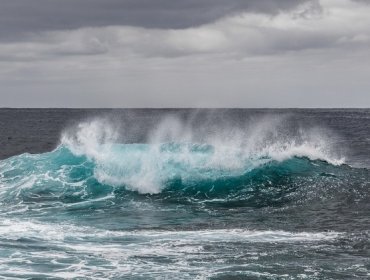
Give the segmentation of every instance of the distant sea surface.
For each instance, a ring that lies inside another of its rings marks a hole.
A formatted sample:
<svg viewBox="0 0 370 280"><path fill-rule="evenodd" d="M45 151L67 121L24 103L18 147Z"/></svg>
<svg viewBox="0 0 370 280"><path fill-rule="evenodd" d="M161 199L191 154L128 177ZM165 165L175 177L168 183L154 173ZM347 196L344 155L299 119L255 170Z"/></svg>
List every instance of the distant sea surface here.
<svg viewBox="0 0 370 280"><path fill-rule="evenodd" d="M0 109L0 279L370 279L370 109L4 109Z"/></svg>

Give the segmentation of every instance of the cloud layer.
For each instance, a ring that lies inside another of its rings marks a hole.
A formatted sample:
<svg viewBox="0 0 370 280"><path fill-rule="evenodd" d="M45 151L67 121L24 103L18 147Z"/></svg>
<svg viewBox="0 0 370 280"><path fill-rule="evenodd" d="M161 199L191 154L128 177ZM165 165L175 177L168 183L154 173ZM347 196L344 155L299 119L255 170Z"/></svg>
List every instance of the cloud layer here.
<svg viewBox="0 0 370 280"><path fill-rule="evenodd" d="M275 13L280 10L294 7L305 0L207 0L186 0L182 1L166 0L67 0L60 1L50 0L1 0L0 5L0 39L16 39L30 32L38 32L55 30L74 29L88 27L99 27L115 25L121 25L151 28L175 29L192 27L215 21L223 17L245 11L271 13Z"/></svg>
<svg viewBox="0 0 370 280"><path fill-rule="evenodd" d="M298 90L306 93L309 85L318 93L326 94L328 107L333 92L352 88L356 97L353 107L360 103L370 105L367 95L370 89L370 83L361 75L370 74L370 69L364 62L370 58L370 5L365 1L343 0L293 1L233 1L170 1L125 1L107 0L103 6L98 0L66 0L63 7L59 6L62 1L33 0L3 0L0 5L0 21L11 23L7 29L0 26L0 52L0 79L3 83L1 91L9 104L18 104L11 100L10 93L24 92L27 86L32 97L41 95L48 101L47 91L55 91L62 106L71 106L65 93L66 83L73 84L72 92L80 96L78 106L84 106L82 98L88 94L100 99L103 91L115 105L122 106L146 107L171 106L208 106L223 106L225 97L230 95L225 91L234 90L237 100L224 106L275 106L284 106L284 99L289 106L316 106L306 102L301 105L294 101ZM280 81L278 87L272 86L261 75L278 76ZM195 82L189 89L198 93L196 98L185 89L189 80L196 81L197 77L203 77L197 86ZM326 80L305 70L311 68L325 75ZM49 12L58 10L59 14L49 22L45 16L54 16ZM174 96L175 84L183 88L177 91L185 96ZM265 102L266 94L273 94L272 102ZM10 18L19 12L24 20ZM341 88L336 90L335 79L340 79ZM264 93L260 101L255 92ZM344 96L340 102L336 106L346 103ZM221 65L228 73L222 75ZM153 89L156 89L155 97L151 97ZM220 103L211 102L212 96ZM136 100L132 93L140 95ZM109 102L103 106L113 106ZM98 80L101 87L95 86ZM94 107L99 107L99 100Z"/></svg>
<svg viewBox="0 0 370 280"><path fill-rule="evenodd" d="M204 54L221 54L238 57L269 54L310 49L331 48L368 47L370 42L370 5L365 5L347 0L322 0L318 2L310 2L300 5L293 10L280 12L275 15L245 12L221 19L215 22L185 29L148 29L140 27L122 26L94 27L87 27L65 31L50 31L36 34L24 41L10 42L1 45L2 59L29 60L58 56L79 55L100 55L109 53L121 57L136 55L147 57L169 57Z"/></svg>

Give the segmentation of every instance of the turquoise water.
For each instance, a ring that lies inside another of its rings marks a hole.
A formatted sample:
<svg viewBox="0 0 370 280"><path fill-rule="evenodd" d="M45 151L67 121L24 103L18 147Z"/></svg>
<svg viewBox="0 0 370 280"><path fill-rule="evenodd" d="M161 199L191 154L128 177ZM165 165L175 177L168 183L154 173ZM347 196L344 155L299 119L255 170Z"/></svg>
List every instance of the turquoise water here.
<svg viewBox="0 0 370 280"><path fill-rule="evenodd" d="M82 124L77 129L63 133L59 144L53 151L36 154L21 154L0 161L0 277L7 279L353 279L366 279L370 274L370 236L368 215L370 210L370 171L366 168L350 166L345 158L330 151L328 141L317 137L283 138L280 134L260 140L262 136L255 138L233 137L221 140L211 137L202 142L183 140L124 144L116 140L112 129L94 121Z"/></svg>
<svg viewBox="0 0 370 280"><path fill-rule="evenodd" d="M318 222L314 229L303 224L290 228L283 223L290 219L299 219L299 212L313 216L310 212L306 213L304 208L312 209L312 204L341 204L341 196L353 195L354 203L362 204L369 194L362 194L361 186L370 180L370 172L365 169L355 169L345 165L335 166L321 160L311 160L306 157L292 157L279 162L268 158L247 159L239 155L241 161L232 166L218 162L212 162L216 153L212 146L171 143L153 146L144 144L116 144L108 147L110 152L116 156L90 158L84 155L75 155L67 147L61 146L52 152L36 155L25 154L1 161L1 194L1 264L3 276L48 277L90 277L94 278L117 277L149 278L157 276L180 277L208 277L221 278L225 275L243 275L273 277L279 275L279 267L294 263L296 275L337 275L338 265L343 271L343 277L353 274L363 275L367 274L367 267L336 263L327 271L319 270L316 258L321 259L337 250L346 252L345 247L351 244L351 235L344 227ZM354 254L347 257L363 261L361 255ZM300 254L307 255L308 260L298 258ZM367 231L362 241L367 242ZM286 270L281 270L282 278ZM273 263L265 264L272 259Z"/></svg>

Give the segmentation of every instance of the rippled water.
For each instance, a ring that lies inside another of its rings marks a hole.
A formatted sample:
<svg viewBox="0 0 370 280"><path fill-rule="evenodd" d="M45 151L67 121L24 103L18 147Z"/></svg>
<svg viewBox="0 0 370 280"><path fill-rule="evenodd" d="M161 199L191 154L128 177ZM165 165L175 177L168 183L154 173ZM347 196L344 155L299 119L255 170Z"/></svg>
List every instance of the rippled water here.
<svg viewBox="0 0 370 280"><path fill-rule="evenodd" d="M27 116L30 121L56 118L71 117L58 131L59 140L50 151L15 155L0 161L0 277L7 279L244 279L367 279L370 275L370 179L369 160L370 134L369 127L370 111L366 110L277 110L159 111L87 111L77 119L75 111L21 111L20 118ZM22 127L5 121L14 111L2 111L2 132ZM32 141L36 141L38 132L43 133L53 125L33 126Z"/></svg>

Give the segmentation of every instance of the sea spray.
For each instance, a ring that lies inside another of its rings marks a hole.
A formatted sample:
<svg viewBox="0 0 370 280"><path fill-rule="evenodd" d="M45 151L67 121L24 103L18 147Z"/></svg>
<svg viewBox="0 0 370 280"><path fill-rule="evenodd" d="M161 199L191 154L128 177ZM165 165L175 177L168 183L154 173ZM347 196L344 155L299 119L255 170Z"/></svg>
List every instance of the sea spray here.
<svg viewBox="0 0 370 280"><path fill-rule="evenodd" d="M229 126L220 127L217 131L209 131L200 135L193 132L188 124L184 124L174 116L168 116L158 123L153 130L148 131L147 142L150 144L128 144L118 143L120 131L114 129L114 125L107 120L96 119L78 124L75 128L70 129L63 133L61 140L61 146L67 147L75 156L85 156L95 163L94 175L97 180L102 183L117 186L123 186L141 193L158 193L166 186L168 182L177 180L187 184L205 181L217 180L226 177L239 177L256 168L271 161L282 161L297 157L306 157L312 160L323 160L336 165L344 163L344 158L334 156L327 140L314 129L298 130L296 134L287 134L281 121L277 119L270 121L262 120L260 124L253 123L250 128L229 130ZM193 142L197 140L201 142Z"/></svg>
<svg viewBox="0 0 370 280"><path fill-rule="evenodd" d="M253 113L252 117L244 118L235 110L230 122L220 110L205 113L200 110L188 117L179 111L154 113L163 117L159 119L148 117L150 111L145 110L141 119L135 115L124 118L99 117L82 121L65 129L59 145L53 151L36 154L22 154L0 161L0 278L59 279L83 278L92 279L228 279L232 278L295 279L364 279L368 276L369 232L368 220L370 193L370 171L358 161L361 168L351 167L343 158L342 146L352 148L357 142L338 136L324 125L322 120L329 119L335 124L343 113L308 113L299 118L286 114ZM356 131L362 123L351 114L344 114ZM368 130L363 129L356 139L364 139ZM318 119L321 126L315 125L311 118ZM366 153L367 149L358 149L358 153ZM359 147L367 147L362 140Z"/></svg>

